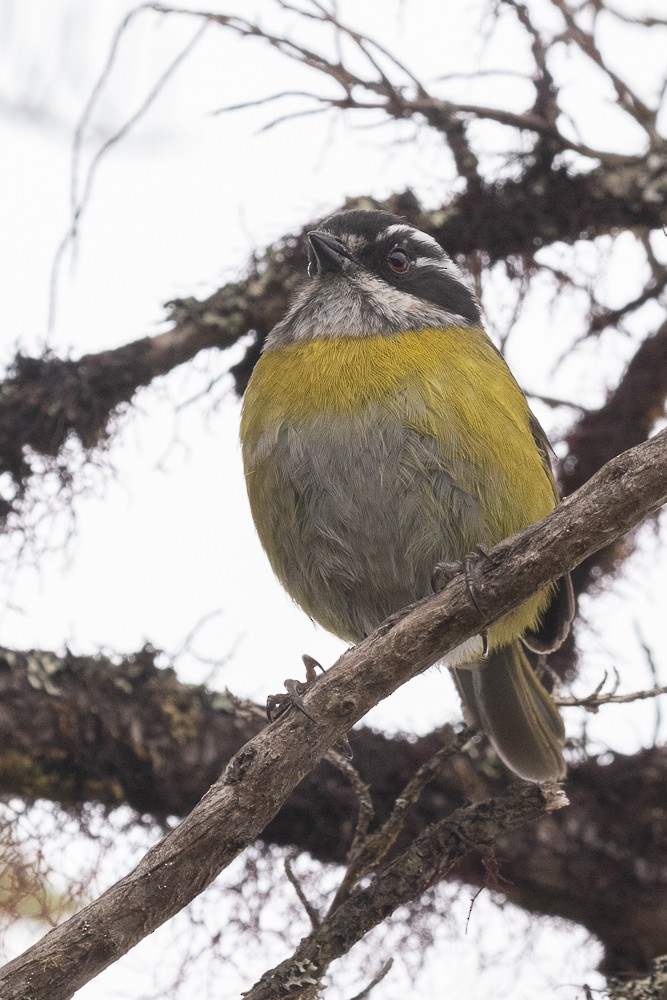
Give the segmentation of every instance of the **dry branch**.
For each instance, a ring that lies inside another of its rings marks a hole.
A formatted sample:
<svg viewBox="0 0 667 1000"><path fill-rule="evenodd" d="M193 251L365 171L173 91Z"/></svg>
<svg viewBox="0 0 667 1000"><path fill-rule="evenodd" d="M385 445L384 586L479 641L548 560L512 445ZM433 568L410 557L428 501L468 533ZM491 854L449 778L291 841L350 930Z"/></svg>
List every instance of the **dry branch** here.
<svg viewBox="0 0 667 1000"><path fill-rule="evenodd" d="M192 900L249 844L257 838L295 786L336 741L377 702L498 617L648 516L667 500L667 430L612 461L575 495L563 501L550 516L497 546L478 568L478 592L486 612L483 622L468 598L464 581L459 577L442 593L417 603L403 616L397 616L347 654L313 686L306 699L309 710L319 721L316 727L300 713L291 713L269 726L239 751L221 776L181 825L147 853L135 870L8 965L0 972L0 992L5 1000L64 1000Z"/></svg>
<svg viewBox="0 0 667 1000"><path fill-rule="evenodd" d="M427 828L410 847L381 871L367 888L357 887L313 932L303 939L293 955L274 969L264 974L259 982L243 996L248 1000L274 1000L291 995L300 982L318 983L332 961L346 953L366 934L402 905L420 896L471 851L487 849L497 836L566 806L568 801L558 786L515 786L499 799L492 799L460 810Z"/></svg>
<svg viewBox="0 0 667 1000"><path fill-rule="evenodd" d="M228 284L203 301L188 298L170 303L171 330L135 341L116 349L84 356L77 360L18 356L0 388L0 472L8 472L17 493L11 501L0 498L0 523L19 509L34 474L31 451L55 460L72 437L90 452L109 438L117 410L130 404L138 390L209 348L225 349L250 332L255 339L244 360L232 369L239 393L244 389L266 334L286 311L291 294L305 271L304 232L315 224L310 222L301 232L288 235L258 258L243 281ZM531 258L536 248L556 239L569 242L622 228L645 231L667 224L667 197L656 203L644 198L649 180L645 164L636 168L614 171L601 168L579 176L570 176L565 170L536 170L517 181L482 187L472 195L466 191L438 210L427 212L410 192L380 202L362 197L348 205L383 208L399 215L436 238L455 256L481 252L489 263L517 253ZM586 424L577 438L576 427L570 442L579 470L599 468L611 455L640 440L632 428L630 441L617 442L613 433L607 434L604 455L585 446L594 439ZM667 195L667 156L659 180ZM653 394L647 414L656 414ZM652 367L652 378L657 379L662 368ZM575 485L579 486L585 477L580 470ZM635 409L643 395L635 393ZM574 479L569 477L566 487L571 490Z"/></svg>
<svg viewBox="0 0 667 1000"><path fill-rule="evenodd" d="M584 413L567 436L568 456L561 467L560 484L565 495L573 492L603 464L620 451L630 448L646 438L664 410L667 397L667 319L654 334L641 343L618 384L602 408ZM596 554L577 568L574 575L575 589L580 592L586 589L596 576L614 571L631 548L631 539L626 538Z"/></svg>
<svg viewBox="0 0 667 1000"><path fill-rule="evenodd" d="M155 667L153 650L145 649L123 660L0 650L0 794L32 800L46 797L76 811L88 802L101 802L108 808L124 803L160 821L164 816L185 815L212 784L235 752L265 726L265 716L257 707L229 695L179 683L172 670ZM597 935L605 948L607 969L645 968L650 958L667 951L667 913L664 908L667 862L667 748L653 748L628 757L617 755L602 768L592 759L573 759L568 776L569 811L517 830L496 847L506 898L533 912L575 920ZM489 749L478 741L444 767L441 758L451 756L452 730L446 727L416 740L386 737L364 728L350 733L356 769L370 790L375 816L360 864L377 861L397 831L399 835L388 856L406 848L428 824L472 801L503 795L508 777ZM261 841L306 851L321 862L346 863L356 807L348 779L326 759L300 783L262 834ZM474 855L447 877L485 887L488 877L482 858ZM412 806L404 808L425 776L430 780Z"/></svg>

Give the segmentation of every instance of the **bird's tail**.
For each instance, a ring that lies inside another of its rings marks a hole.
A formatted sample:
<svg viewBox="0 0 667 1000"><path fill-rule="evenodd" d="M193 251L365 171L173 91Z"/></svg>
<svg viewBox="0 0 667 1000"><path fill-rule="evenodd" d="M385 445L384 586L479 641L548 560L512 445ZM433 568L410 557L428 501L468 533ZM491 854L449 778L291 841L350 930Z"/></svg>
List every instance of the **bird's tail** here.
<svg viewBox="0 0 667 1000"><path fill-rule="evenodd" d="M452 671L464 705L471 722L479 726L489 737L498 755L511 770L524 779L534 782L558 781L564 777L566 770L562 749L565 734L562 721L552 699L536 675L520 642L516 640L511 644L491 651L489 657L469 669L459 668Z"/></svg>

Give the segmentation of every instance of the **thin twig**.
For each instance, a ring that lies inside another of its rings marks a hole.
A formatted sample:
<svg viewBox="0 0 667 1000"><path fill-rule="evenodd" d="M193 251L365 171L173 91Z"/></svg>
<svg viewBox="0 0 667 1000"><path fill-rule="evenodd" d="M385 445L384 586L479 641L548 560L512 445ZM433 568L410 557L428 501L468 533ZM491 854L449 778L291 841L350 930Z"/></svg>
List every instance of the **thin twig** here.
<svg viewBox="0 0 667 1000"><path fill-rule="evenodd" d="M290 859L287 856L284 860L284 869L287 877L294 888L299 900L308 916L313 930L315 930L321 925L321 918L314 906L310 902L305 894L296 874L294 873Z"/></svg>
<svg viewBox="0 0 667 1000"><path fill-rule="evenodd" d="M654 682L654 689L659 688L658 682L659 672L651 649L643 636L639 626L637 623L635 630L648 664L650 672ZM653 737L652 741L654 745L657 743L662 720L661 711L661 702L656 697L655 704L655 720ZM665 693L664 690L659 693Z"/></svg>
<svg viewBox="0 0 667 1000"><path fill-rule="evenodd" d="M393 811L380 829L369 837L359 858L360 869L365 872L380 863L395 842L402 829L408 809L416 803L424 788L441 770L443 764L457 755L474 735L474 730L464 726L454 736L450 743L439 750L420 766L396 800Z"/></svg>
<svg viewBox="0 0 667 1000"><path fill-rule="evenodd" d="M50 281L48 326L51 330L55 321L58 275L63 257L70 244L76 244L81 218L91 198L94 183L100 163L111 148L119 142L138 124L161 93L165 84L193 50L203 35L208 26L206 22L199 27L192 37L161 74L139 106L120 128L104 141L93 156L86 175L82 192L78 199L76 190L83 130L99 93L112 66L120 39L130 21L129 14L121 24L106 64L79 122L73 148L71 195L73 202L69 228L56 249L52 263ZM136 10L151 9L151 5L143 5Z"/></svg>
<svg viewBox="0 0 667 1000"><path fill-rule="evenodd" d="M566 407L582 413L586 412L586 407L572 401L564 399L560 397L549 396L529 390L524 387L524 393L530 399L535 399L540 401L550 408L554 409L562 407Z"/></svg>
<svg viewBox="0 0 667 1000"><path fill-rule="evenodd" d="M389 958L384 964L379 971L362 991L349 1000L367 1000L373 988L377 985L384 979L391 969L393 965L393 958Z"/></svg>
<svg viewBox="0 0 667 1000"><path fill-rule="evenodd" d="M575 44L593 62L603 71L614 87L621 107L632 116L637 123L646 131L652 142L658 139L656 129L657 111L648 107L619 75L614 72L605 61L596 43L594 36L579 25L566 0L551 0L562 16L567 26L565 38Z"/></svg>
<svg viewBox="0 0 667 1000"><path fill-rule="evenodd" d="M320 101L328 101L331 99L319 97L307 91L291 90L286 90L262 97L228 105L224 105L209 112L210 116L216 116L229 113L263 106L286 98L290 98L294 97Z"/></svg>
<svg viewBox="0 0 667 1000"><path fill-rule="evenodd" d="M335 893L328 910L328 914L334 911L348 895L356 883L362 870L360 863L360 858L363 853L368 837L368 829L374 814L373 806L369 788L351 762L338 753L330 752L327 759L335 765L346 777L352 785L358 804L358 810L353 839L346 860L347 867L344 875Z"/></svg>
<svg viewBox="0 0 667 1000"><path fill-rule="evenodd" d="M650 689L641 690L624 694L601 694L598 689L590 695L580 698L562 696L555 699L557 705L571 707L576 706L583 707L595 714L601 706L607 704L625 704L637 701L655 698L667 693L667 685L658 685Z"/></svg>
<svg viewBox="0 0 667 1000"><path fill-rule="evenodd" d="M542 116L551 129L556 130L556 124L560 111L557 98L558 91L547 63L547 51L542 34L534 25L527 7L516 0L504 0L505 4L510 6L515 10L518 20L530 36L532 53L536 69L536 78L534 82L537 94L534 108L536 112Z"/></svg>

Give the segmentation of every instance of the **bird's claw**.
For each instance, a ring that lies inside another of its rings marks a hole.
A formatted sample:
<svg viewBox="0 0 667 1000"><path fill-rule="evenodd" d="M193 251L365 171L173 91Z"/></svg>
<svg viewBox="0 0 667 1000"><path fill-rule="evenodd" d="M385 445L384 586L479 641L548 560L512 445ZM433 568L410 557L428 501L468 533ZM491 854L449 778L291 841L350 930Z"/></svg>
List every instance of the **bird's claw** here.
<svg viewBox="0 0 667 1000"><path fill-rule="evenodd" d="M315 719L306 708L303 699L303 695L307 689L308 685L293 679L285 679L284 686L290 699L292 705L299 710L309 719L315 724Z"/></svg>
<svg viewBox="0 0 667 1000"><path fill-rule="evenodd" d="M495 565L496 561L490 552L482 545L477 545L474 553L468 554L462 560L451 562L438 562L434 568L431 579L431 585L434 592L439 594L458 575L463 571L468 597L480 616L485 617L477 597L478 589L475 572L480 556ZM482 656L485 660L489 656L488 628L482 628L479 633L482 640Z"/></svg>
<svg viewBox="0 0 667 1000"><path fill-rule="evenodd" d="M483 612L477 598L477 585L475 574L478 558L477 554L467 554L461 561L443 562L437 563L432 572L431 581L432 588L435 593L439 593L458 575L463 572L468 595L476 610L483 616ZM477 551L486 558L490 559L488 552L479 545Z"/></svg>
<svg viewBox="0 0 667 1000"><path fill-rule="evenodd" d="M310 720L315 723L315 719L304 705L303 697L307 690L315 681L317 677L317 670L325 672L320 663L308 654L304 654L302 658L306 671L306 682L290 679L284 681L285 693L267 696L266 711L268 721L273 722L293 706L299 710Z"/></svg>
<svg viewBox="0 0 667 1000"><path fill-rule="evenodd" d="M303 696L316 680L318 670L324 673L324 669L319 662L308 654L303 654L302 659L306 672L306 682L290 679L284 681L285 693L267 696L266 712L269 722L273 722L293 707L299 710L313 723L317 724L316 720L306 707L303 700ZM347 735L342 735L332 747L350 761L353 757L353 752Z"/></svg>

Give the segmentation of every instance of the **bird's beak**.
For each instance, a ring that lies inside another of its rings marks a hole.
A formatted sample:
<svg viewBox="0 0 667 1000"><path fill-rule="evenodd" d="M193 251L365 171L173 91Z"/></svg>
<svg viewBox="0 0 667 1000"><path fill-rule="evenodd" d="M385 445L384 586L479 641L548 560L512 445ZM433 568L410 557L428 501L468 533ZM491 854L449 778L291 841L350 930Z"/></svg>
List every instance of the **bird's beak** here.
<svg viewBox="0 0 667 1000"><path fill-rule="evenodd" d="M342 271L346 261L354 261L353 257L340 240L325 231L310 231L308 235L311 251L308 271L310 275L329 273L338 273Z"/></svg>

